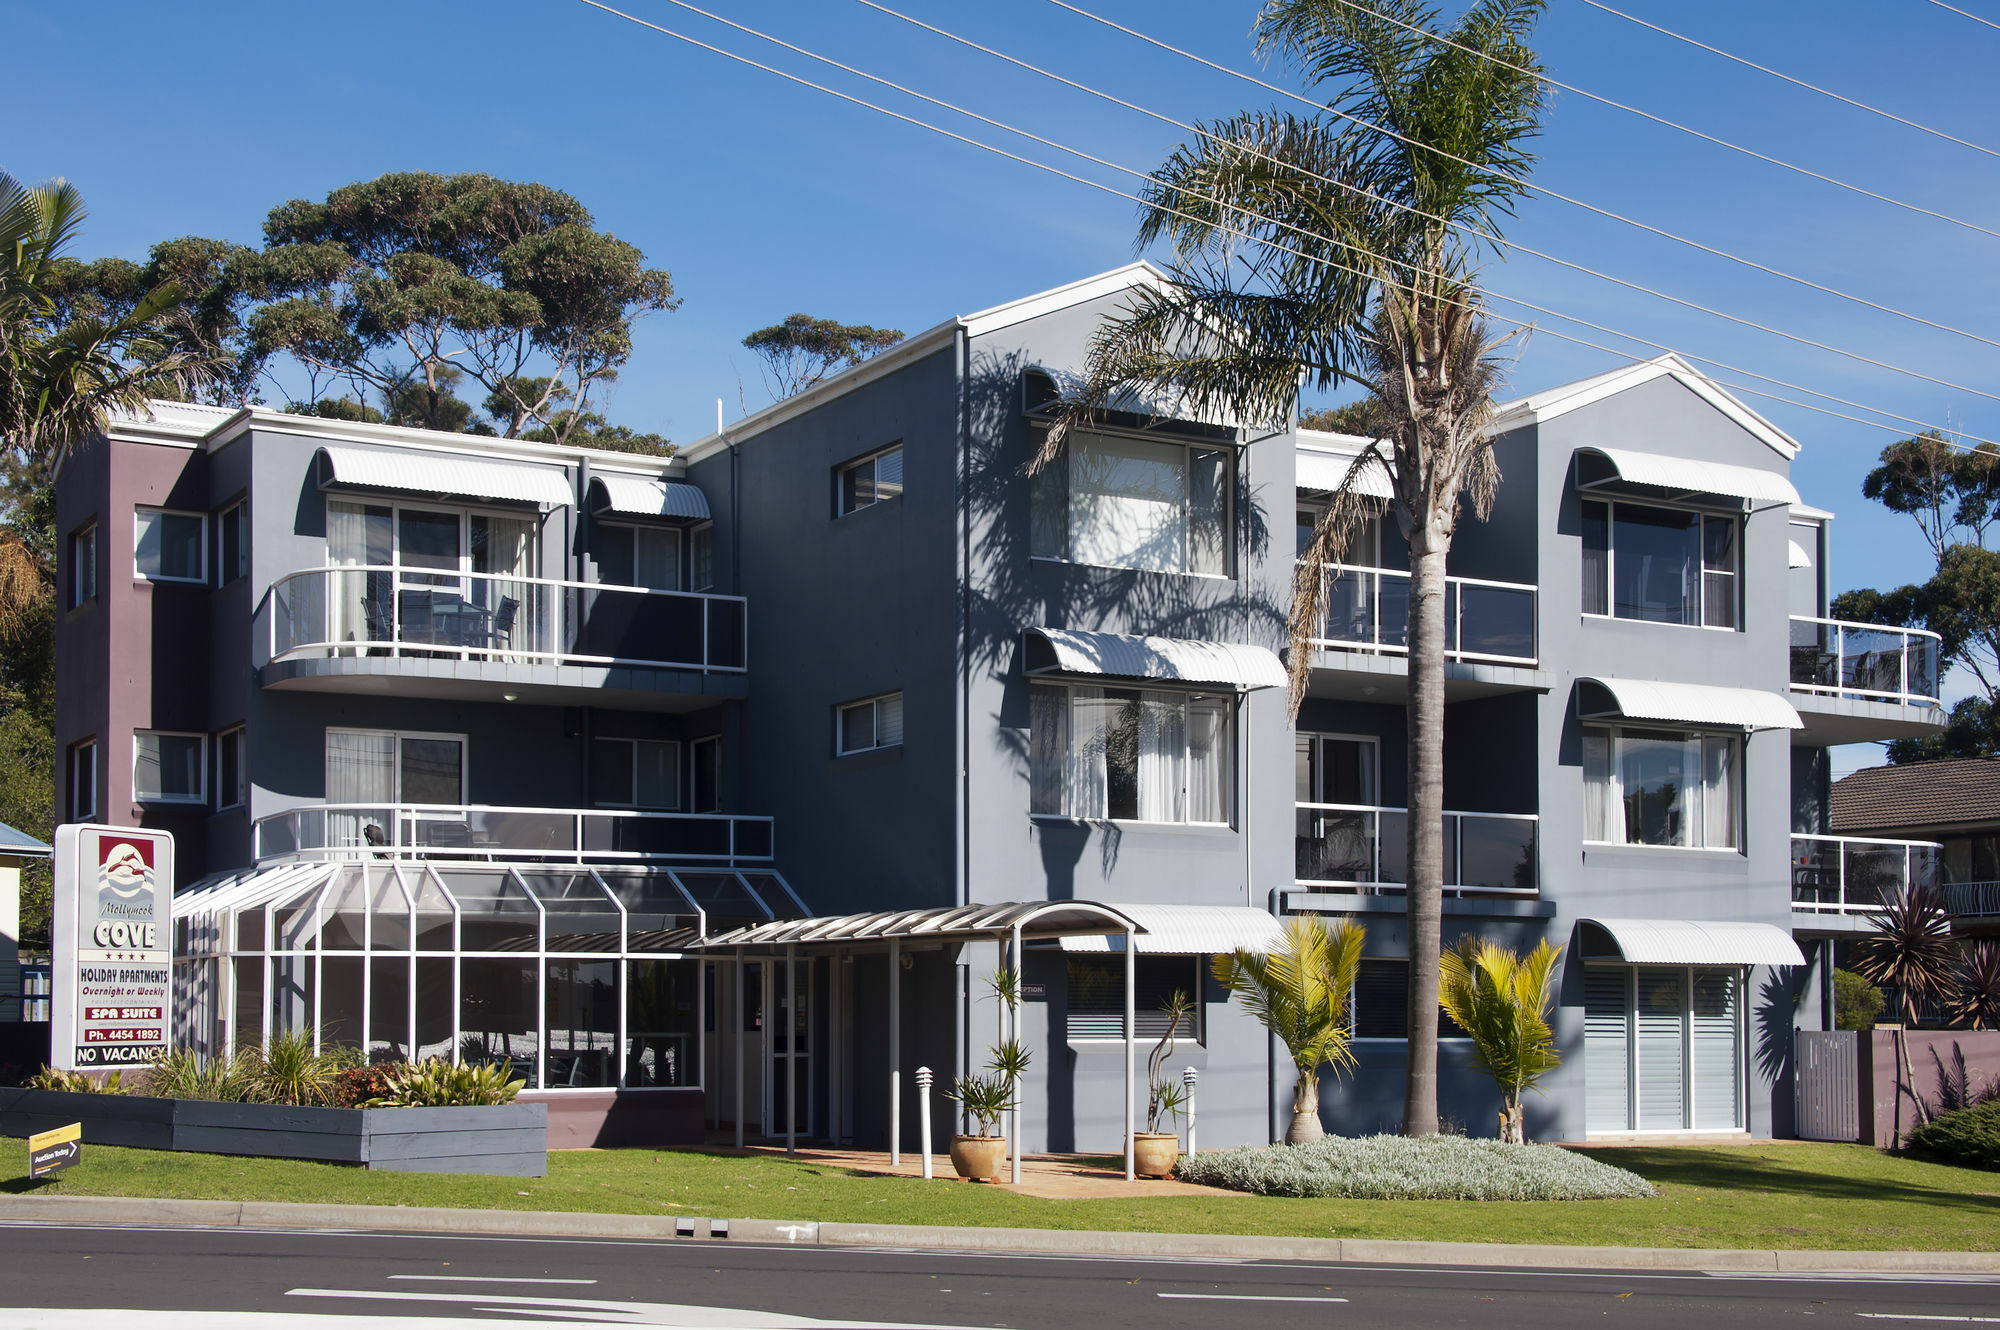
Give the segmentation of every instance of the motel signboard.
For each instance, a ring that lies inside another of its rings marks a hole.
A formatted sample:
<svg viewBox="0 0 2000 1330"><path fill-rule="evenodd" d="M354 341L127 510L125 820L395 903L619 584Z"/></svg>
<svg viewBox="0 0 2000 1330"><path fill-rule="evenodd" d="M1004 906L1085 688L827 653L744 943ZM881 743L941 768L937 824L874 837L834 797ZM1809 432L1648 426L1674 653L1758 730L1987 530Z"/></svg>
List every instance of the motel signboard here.
<svg viewBox="0 0 2000 1330"><path fill-rule="evenodd" d="M55 843L51 1013L52 1064L65 1069L108 1069L149 1064L168 1053L171 1010L173 841L170 833L86 824L59 826Z"/></svg>

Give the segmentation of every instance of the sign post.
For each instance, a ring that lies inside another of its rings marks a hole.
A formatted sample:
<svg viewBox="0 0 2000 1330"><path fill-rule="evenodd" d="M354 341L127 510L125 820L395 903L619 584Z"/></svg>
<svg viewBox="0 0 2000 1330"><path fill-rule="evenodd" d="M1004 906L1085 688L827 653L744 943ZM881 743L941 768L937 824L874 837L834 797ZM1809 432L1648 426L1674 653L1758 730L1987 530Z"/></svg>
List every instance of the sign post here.
<svg viewBox="0 0 2000 1330"><path fill-rule="evenodd" d="M77 1123L43 1133L31 1135L28 1139L31 1180L45 1177L75 1165L80 1159L81 1124Z"/></svg>
<svg viewBox="0 0 2000 1330"><path fill-rule="evenodd" d="M173 841L170 833L87 824L59 826L54 854L51 1009L51 1063L58 1068L87 1070L146 1065L169 1052L172 999L172 927Z"/></svg>

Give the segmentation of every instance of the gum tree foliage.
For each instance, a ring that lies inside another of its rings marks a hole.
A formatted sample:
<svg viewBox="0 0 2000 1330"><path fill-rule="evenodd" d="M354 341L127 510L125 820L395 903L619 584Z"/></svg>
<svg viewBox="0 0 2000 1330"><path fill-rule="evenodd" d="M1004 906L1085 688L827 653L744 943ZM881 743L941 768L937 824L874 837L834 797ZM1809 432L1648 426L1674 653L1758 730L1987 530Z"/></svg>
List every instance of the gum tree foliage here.
<svg viewBox="0 0 2000 1330"><path fill-rule="evenodd" d="M844 324L795 312L782 322L753 332L741 343L763 361L766 388L775 401L786 399L813 386L838 369L858 364L903 340L904 334L898 330Z"/></svg>
<svg viewBox="0 0 2000 1330"><path fill-rule="evenodd" d="M1925 627L1939 634L1941 667L1967 669L1980 692L1955 704L1944 734L1890 743L1890 762L2000 755L2000 577L2000 554L1989 543L2000 517L2000 449L1984 444L1967 452L1933 431L1889 445L1863 483L1864 496L1913 519L1933 555L1935 571L1927 581L1884 590L1864 588L1843 593L1832 601L1832 616L1885 625Z"/></svg>
<svg viewBox="0 0 2000 1330"><path fill-rule="evenodd" d="M635 319L679 306L667 271L647 267L639 249L595 227L592 216L573 196L545 185L506 181L483 175L404 172L342 187L320 202L293 200L273 210L265 225L265 247L239 264L235 281L255 303L247 322L250 349L260 360L287 354L309 373L312 404L338 385L353 402L412 411L427 428L465 429L449 370L486 389L494 433L515 439L541 428L562 443L590 424L590 406L630 356Z"/></svg>
<svg viewBox="0 0 2000 1330"><path fill-rule="evenodd" d="M1292 424L1302 384L1317 393L1358 386L1382 408L1378 442L1362 452L1300 558L1291 611L1292 713L1302 702L1329 594L1320 564L1338 561L1365 518L1385 510L1355 485L1371 469L1391 480L1390 510L1410 543L1408 909L1411 966L1404 1130L1419 1137L1437 1132L1437 1046L1443 874L1444 574L1449 547L1465 506L1484 517L1498 478L1485 429L1503 370L1472 279L1523 192L1545 101L1536 54L1527 44L1545 0L1477 0L1449 24L1424 0L1267 0L1256 23L1257 49L1328 94L1326 116L1259 110L1196 126L1199 137L1177 149L1146 184L1138 244L1166 243L1169 283L1137 292L1091 344L1082 388L1069 399L1028 467L1037 471L1061 456L1066 438L1130 395L1175 401L1174 414L1280 431Z"/></svg>
<svg viewBox="0 0 2000 1330"><path fill-rule="evenodd" d="M1337 406L1301 412L1297 420L1300 428L1371 438L1384 437L1393 426L1380 402L1372 396L1366 396Z"/></svg>

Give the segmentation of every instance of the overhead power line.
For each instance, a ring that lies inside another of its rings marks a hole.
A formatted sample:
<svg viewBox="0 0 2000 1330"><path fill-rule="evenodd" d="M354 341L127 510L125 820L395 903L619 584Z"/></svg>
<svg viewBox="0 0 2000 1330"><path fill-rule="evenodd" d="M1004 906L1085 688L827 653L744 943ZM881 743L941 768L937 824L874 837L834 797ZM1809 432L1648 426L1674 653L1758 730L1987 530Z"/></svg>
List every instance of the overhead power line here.
<svg viewBox="0 0 2000 1330"><path fill-rule="evenodd" d="M1991 156L2000 157L2000 152L1795 77L1617 9L1598 0L1581 0L1588 6L1782 81L1930 135Z"/></svg>
<svg viewBox="0 0 2000 1330"><path fill-rule="evenodd" d="M1140 196L984 142L813 81L623 11L599 0L578 0L582 4L787 81L1016 162L1148 207ZM1942 427L1867 404L1855 402L1706 357L1677 352L1697 362L1926 429L1946 432ZM1528 301L1468 285L1469 291L1590 328L1664 352L1674 350L1664 344L1597 324ZM1897 427L1718 379L1719 384L1732 390L1899 434L1904 432ZM1220 229L1320 265L1365 278L1378 279L1379 275L1225 227ZM1624 359L1631 358L1632 353L1551 329L1540 329L1547 335ZM1959 441L2000 447L2000 442L1960 433ZM765 39L806 55L811 53L775 38ZM1188 220L1198 220L1188 214L1166 209ZM1368 258L1386 262L1381 256L1362 251ZM760 36L755 30L731 23L746 32ZM1403 291L1413 288L1391 282ZM688 4L681 7L705 14Z"/></svg>
<svg viewBox="0 0 2000 1330"><path fill-rule="evenodd" d="M2000 30L2000 24L1946 3L1942 0L1928 0L1934 5L1960 15L1975 22L1996 30Z"/></svg>
<svg viewBox="0 0 2000 1330"><path fill-rule="evenodd" d="M1921 317L1785 271L1585 201L1496 168L1484 167L1437 147L1420 143L1387 127L1319 103L1257 77L1229 67L1062 0L1048 0L1051 4L1151 45L1311 107L1315 112L1332 114L1409 146L1481 171L1535 193L1742 266L1868 308L1934 327L1939 325Z"/></svg>

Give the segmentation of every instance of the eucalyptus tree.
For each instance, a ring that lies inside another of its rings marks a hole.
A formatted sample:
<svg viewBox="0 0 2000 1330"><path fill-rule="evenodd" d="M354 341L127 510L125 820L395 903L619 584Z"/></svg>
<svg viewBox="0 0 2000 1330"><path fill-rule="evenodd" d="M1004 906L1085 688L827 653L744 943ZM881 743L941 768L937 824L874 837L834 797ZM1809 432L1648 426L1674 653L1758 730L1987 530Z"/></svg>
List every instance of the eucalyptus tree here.
<svg viewBox="0 0 2000 1330"><path fill-rule="evenodd" d="M1252 111L1197 127L1198 137L1175 151L1147 184L1138 243L1165 245L1169 282L1140 293L1093 338L1084 378L1029 465L1038 470L1059 456L1067 436L1136 390L1169 400L1175 413L1282 429L1294 419L1300 388L1363 387L1378 404L1380 437L1360 454L1298 563L1290 616L1291 709L1297 717L1329 598L1324 563L1337 561L1366 518L1386 510L1357 484L1371 471L1389 478L1394 497L1386 504L1409 542L1409 1054L1404 1123L1410 1135L1434 1134L1443 863L1442 796L1446 558L1466 501L1483 517L1498 477L1484 428L1503 371L1473 278L1524 191L1545 99L1529 37L1545 0L1481 0L1448 24L1422 0L1269 0L1256 23L1258 54L1283 62L1326 98L1324 112Z"/></svg>
<svg viewBox="0 0 2000 1330"><path fill-rule="evenodd" d="M779 323L753 332L743 339L743 346L756 354L764 364L767 388L775 400L784 400L816 384L832 372L858 364L904 339L901 330L842 324L796 312Z"/></svg>

